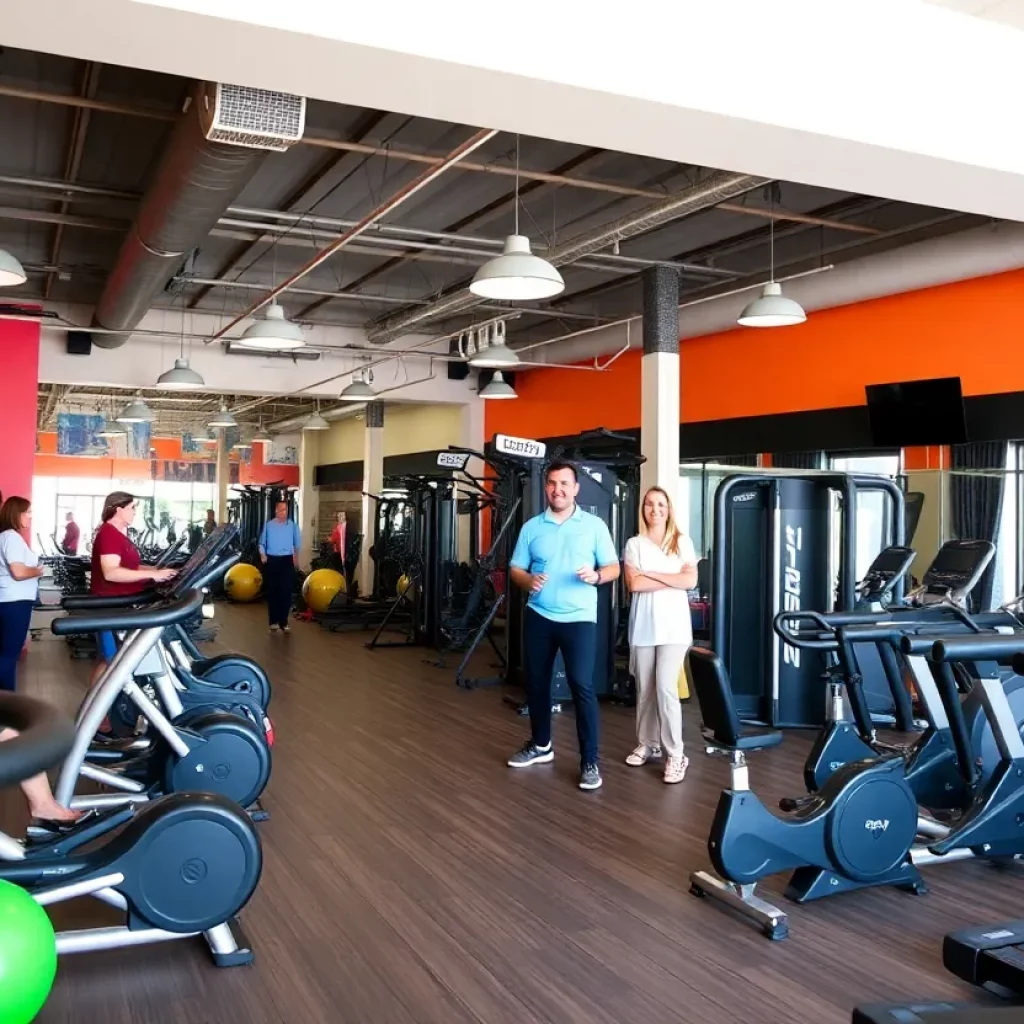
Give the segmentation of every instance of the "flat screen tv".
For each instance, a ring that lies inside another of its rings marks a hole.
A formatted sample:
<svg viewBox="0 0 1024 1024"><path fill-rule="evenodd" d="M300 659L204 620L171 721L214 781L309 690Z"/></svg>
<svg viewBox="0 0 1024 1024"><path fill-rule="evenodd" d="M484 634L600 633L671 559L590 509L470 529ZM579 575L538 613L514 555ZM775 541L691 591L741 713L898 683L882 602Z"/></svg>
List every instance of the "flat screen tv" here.
<svg viewBox="0 0 1024 1024"><path fill-rule="evenodd" d="M965 414L960 377L934 379L869 385L865 389L874 448L890 448L967 443Z"/></svg>

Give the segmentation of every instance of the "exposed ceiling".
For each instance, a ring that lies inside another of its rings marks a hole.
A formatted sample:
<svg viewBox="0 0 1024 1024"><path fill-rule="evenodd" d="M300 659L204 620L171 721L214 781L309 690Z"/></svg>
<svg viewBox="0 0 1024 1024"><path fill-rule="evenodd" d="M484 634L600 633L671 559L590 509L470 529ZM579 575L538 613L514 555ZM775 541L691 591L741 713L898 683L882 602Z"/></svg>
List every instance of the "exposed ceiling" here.
<svg viewBox="0 0 1024 1024"><path fill-rule="evenodd" d="M0 52L0 113L4 142L0 157L0 246L16 254L30 272L29 282L8 295L95 305L191 84L182 78L10 49ZM776 212L775 259L778 277L977 225L979 217L781 181L634 237L562 268L567 290L554 301L530 308L508 328L512 343L537 341L641 311L640 273L646 265L668 261L680 265L683 297L713 294L764 280L769 266L769 210ZM415 178L431 157L442 157L471 134L464 126L310 100L303 143L282 154L271 153L216 227L189 258L156 305L233 315L301 265L346 227ZM512 229L516 138L500 133L463 163L413 196L393 216L314 270L281 299L289 316L307 322L366 327L465 285ZM520 139L520 225L540 252L706 179L712 170L527 137ZM425 330L447 332L471 322L473 313L433 319Z"/></svg>
<svg viewBox="0 0 1024 1024"><path fill-rule="evenodd" d="M1024 29L1024 0L926 0L930 3L987 20L999 22L1020 29Z"/></svg>

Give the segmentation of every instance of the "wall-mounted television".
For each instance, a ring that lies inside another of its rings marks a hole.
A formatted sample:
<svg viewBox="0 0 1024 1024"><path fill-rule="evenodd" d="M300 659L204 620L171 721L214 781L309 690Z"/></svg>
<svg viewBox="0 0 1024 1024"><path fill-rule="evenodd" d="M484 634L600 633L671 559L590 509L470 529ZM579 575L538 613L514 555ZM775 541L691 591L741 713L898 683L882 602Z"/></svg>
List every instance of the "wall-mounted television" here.
<svg viewBox="0 0 1024 1024"><path fill-rule="evenodd" d="M865 389L873 444L876 448L895 448L934 445L961 444L967 441L966 419L960 377L934 379L867 385Z"/></svg>

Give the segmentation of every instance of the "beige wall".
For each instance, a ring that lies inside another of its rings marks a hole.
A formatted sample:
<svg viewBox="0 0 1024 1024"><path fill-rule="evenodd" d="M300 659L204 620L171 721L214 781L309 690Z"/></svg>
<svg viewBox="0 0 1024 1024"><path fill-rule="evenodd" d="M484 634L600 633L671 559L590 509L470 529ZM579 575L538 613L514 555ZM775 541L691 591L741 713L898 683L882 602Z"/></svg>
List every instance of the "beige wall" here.
<svg viewBox="0 0 1024 1024"><path fill-rule="evenodd" d="M384 426L384 456L400 455L445 448L452 444L459 444L463 434L463 406L450 404L418 405L391 404L385 409ZM318 460L321 465L362 460L363 453L364 420L351 418L333 423L330 429L321 434Z"/></svg>
<svg viewBox="0 0 1024 1024"><path fill-rule="evenodd" d="M920 579L942 544L952 536L949 503L949 475L945 471L935 470L908 471L908 491L919 491L925 495L920 521L912 545L917 554L911 568L912 574Z"/></svg>

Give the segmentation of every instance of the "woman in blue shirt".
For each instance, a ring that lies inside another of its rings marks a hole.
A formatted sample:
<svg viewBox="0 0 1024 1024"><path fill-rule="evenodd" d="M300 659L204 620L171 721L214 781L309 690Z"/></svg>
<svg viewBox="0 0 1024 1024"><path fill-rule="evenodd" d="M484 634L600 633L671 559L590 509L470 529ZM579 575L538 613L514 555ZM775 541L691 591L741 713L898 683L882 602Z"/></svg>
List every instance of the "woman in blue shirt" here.
<svg viewBox="0 0 1024 1024"><path fill-rule="evenodd" d="M291 608L294 585L294 571L298 561L300 541L298 526L288 518L288 504L282 501L277 503L275 510L275 518L266 522L259 538L259 551L262 564L270 631L274 632L279 628L286 633L290 631L288 619Z"/></svg>

